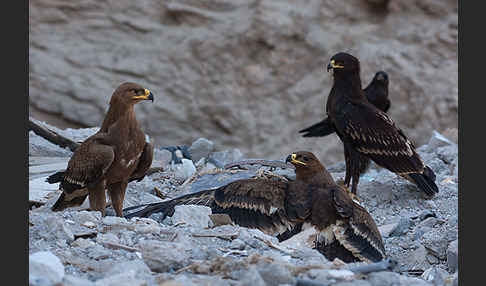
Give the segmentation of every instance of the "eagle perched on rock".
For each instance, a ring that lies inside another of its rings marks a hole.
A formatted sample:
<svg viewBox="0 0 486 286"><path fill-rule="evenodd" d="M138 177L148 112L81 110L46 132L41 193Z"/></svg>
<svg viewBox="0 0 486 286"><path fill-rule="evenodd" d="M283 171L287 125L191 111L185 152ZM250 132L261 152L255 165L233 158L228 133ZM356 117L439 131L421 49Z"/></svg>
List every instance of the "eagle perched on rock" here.
<svg viewBox="0 0 486 286"><path fill-rule="evenodd" d="M277 235L302 223L310 223L319 233L319 239L315 247L329 259L339 258L346 262L360 261L371 262L379 261L385 257L385 251L381 236L373 219L365 209L351 199L348 192L335 183L331 175L313 154L309 152L301 151L289 155L286 160L295 166L296 177L295 181L285 181L281 179L256 178L239 180L214 190L206 190L182 196L168 201L127 208L126 211L142 208L144 209L125 215L126 218L139 217L147 217L155 213L162 213L164 217L173 215L175 206L188 204L203 205L210 207L213 213L221 213L228 214L235 223L245 227L256 228L270 235Z"/></svg>
<svg viewBox="0 0 486 286"><path fill-rule="evenodd" d="M387 169L401 176L417 185L420 190L430 197L439 191L435 181L435 174L421 159L412 143L386 113L376 107L367 100L361 87L360 70L360 64L358 59L347 53L341 52L332 57L327 67L328 71L333 69L333 85L326 103L326 111L331 124L344 145L346 168L345 183L348 187L352 177L352 192L356 193L360 172L362 168L358 154L372 160L378 165Z"/></svg>
<svg viewBox="0 0 486 286"><path fill-rule="evenodd" d="M366 98L369 102L384 112L387 112L390 107L390 101L388 97L388 88L389 82L387 73L383 71L378 71L374 76L372 80L369 84L363 91ZM323 137L335 132L334 127L330 120L327 116L325 119L304 129L299 131L299 133L303 133L302 137ZM349 154L358 157L352 159L348 157L347 159L355 162L359 162L359 166L358 170L360 175L364 173L368 169L370 162L369 158L358 153L345 150ZM357 193L355 189L353 193Z"/></svg>
<svg viewBox="0 0 486 286"><path fill-rule="evenodd" d="M126 82L120 85L114 92L111 98L109 109L99 131L85 140L75 151L70 159L66 170L52 175L46 180L50 183L60 182L61 195L52 207L52 211L61 211L68 207L81 205L88 195L91 210L101 211L104 217L106 201L105 189L107 190L117 216L123 216L123 202L126 188L129 181L143 179L152 162L153 156L153 145L145 141L145 135L136 119L134 105L145 100L153 100L153 94L148 90L135 83Z"/></svg>

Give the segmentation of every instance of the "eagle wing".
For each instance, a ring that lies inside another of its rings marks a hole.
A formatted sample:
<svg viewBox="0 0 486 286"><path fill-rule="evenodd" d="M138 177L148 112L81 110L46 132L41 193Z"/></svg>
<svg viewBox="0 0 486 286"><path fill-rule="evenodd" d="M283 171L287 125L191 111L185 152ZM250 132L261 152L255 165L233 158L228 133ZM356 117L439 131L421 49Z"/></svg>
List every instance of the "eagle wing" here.
<svg viewBox="0 0 486 286"><path fill-rule="evenodd" d="M108 136L105 134L95 134L78 147L69 161L64 175L64 179L60 186L63 187L63 191L68 192L73 188L89 187L90 185L99 181L110 167L114 160L114 149L109 143Z"/></svg>
<svg viewBox="0 0 486 286"><path fill-rule="evenodd" d="M259 229L268 234L273 234L282 232L288 228L290 223L287 219L285 211L285 201L289 183L279 180L258 178L252 179L239 180L213 190L206 190L186 195L167 201L140 206L136 206L124 209L128 211L142 207L143 209L125 215L126 218L139 217L147 217L155 213L162 213L166 216L171 216L174 211L174 207L178 205L187 205L191 204L207 206L211 208L213 213L223 213L228 214L235 223L242 226Z"/></svg>
<svg viewBox="0 0 486 286"><path fill-rule="evenodd" d="M425 166L422 160L416 152L413 144L394 123L388 115L368 103L349 103L344 106L342 112L339 112L333 122L341 138L353 146L356 151L370 158L379 165L391 171L399 174L418 173L422 173Z"/></svg>
<svg viewBox="0 0 486 286"><path fill-rule="evenodd" d="M130 181L137 180L137 182L142 181L145 176L152 163L153 159L154 152L154 148L152 143L147 142L144 147L143 151L140 157L137 167L131 175L130 177Z"/></svg>
<svg viewBox="0 0 486 286"><path fill-rule="evenodd" d="M105 133L97 133L89 138L78 147L70 159L67 168L64 172L59 172L49 177L48 182L52 183L60 181L60 188L62 191L61 195L52 207L52 211L60 211L66 208L81 205L88 195L88 188L99 181L110 167L113 162L115 157L113 147L109 145L109 136Z"/></svg>
<svg viewBox="0 0 486 286"><path fill-rule="evenodd" d="M385 256L385 250L381 235L371 215L361 206L352 200L345 190L338 187L333 190L333 203L338 213L342 219L337 221L336 225L333 231L337 240L347 249L362 261L375 262L382 260Z"/></svg>

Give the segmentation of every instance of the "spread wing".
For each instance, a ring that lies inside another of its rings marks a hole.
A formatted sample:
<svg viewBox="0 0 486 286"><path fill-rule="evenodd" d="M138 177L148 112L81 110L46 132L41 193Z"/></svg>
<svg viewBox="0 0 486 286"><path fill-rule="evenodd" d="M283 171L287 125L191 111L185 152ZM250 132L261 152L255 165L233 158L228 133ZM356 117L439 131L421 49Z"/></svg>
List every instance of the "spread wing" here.
<svg viewBox="0 0 486 286"><path fill-rule="evenodd" d="M131 175L130 177L130 181L137 180L138 182L142 180L145 176L152 163L153 160L154 148L152 143L146 143L144 147L144 149L140 157L137 167Z"/></svg>
<svg viewBox="0 0 486 286"><path fill-rule="evenodd" d="M347 193L342 188L337 188L333 190L333 203L338 213L342 219L337 221L336 226L333 231L337 240L348 250L363 261L374 262L382 260L385 256L385 250L381 235L371 215L362 207L353 201Z"/></svg>
<svg viewBox="0 0 486 286"><path fill-rule="evenodd" d="M349 143L360 153L370 158L379 165L391 171L399 174L418 173L422 173L425 166L417 153L413 144L394 123L387 114L381 111L370 104L364 103L352 103L345 106L343 111L338 114L333 122L340 136L344 141Z"/></svg>
<svg viewBox="0 0 486 286"><path fill-rule="evenodd" d="M162 213L169 216L173 214L175 205L186 205L190 204L203 205L210 207L213 213L223 213L228 214L235 223L242 226L259 229L268 234L273 234L282 232L288 228L290 223L287 219L285 211L285 200L288 187L288 183L283 181L270 179L259 179L248 179L236 181L214 190L207 190L187 195L168 201L146 205L144 209L125 215L126 218L137 217L147 217L155 213ZM136 208L140 208L141 206L126 208L124 211L128 211Z"/></svg>

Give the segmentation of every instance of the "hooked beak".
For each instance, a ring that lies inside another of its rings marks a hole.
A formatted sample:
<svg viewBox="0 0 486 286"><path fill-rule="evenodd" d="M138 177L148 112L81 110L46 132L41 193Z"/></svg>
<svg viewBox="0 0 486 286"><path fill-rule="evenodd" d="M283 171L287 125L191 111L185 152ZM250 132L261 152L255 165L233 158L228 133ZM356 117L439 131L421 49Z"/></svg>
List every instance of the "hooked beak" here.
<svg viewBox="0 0 486 286"><path fill-rule="evenodd" d="M145 94L141 96L134 96L133 99L150 100L151 100L153 103L154 99L153 95L151 91L147 89L145 89Z"/></svg>
<svg viewBox="0 0 486 286"><path fill-rule="evenodd" d="M335 61L336 60L331 60L327 67L327 69L328 73L331 69L341 68L344 68L344 66L336 64Z"/></svg>
<svg viewBox="0 0 486 286"><path fill-rule="evenodd" d="M307 165L307 164L301 161L297 160L296 161L296 156L298 156L294 153L290 154L286 159L286 163L290 162L291 163L294 165L299 164L303 165Z"/></svg>

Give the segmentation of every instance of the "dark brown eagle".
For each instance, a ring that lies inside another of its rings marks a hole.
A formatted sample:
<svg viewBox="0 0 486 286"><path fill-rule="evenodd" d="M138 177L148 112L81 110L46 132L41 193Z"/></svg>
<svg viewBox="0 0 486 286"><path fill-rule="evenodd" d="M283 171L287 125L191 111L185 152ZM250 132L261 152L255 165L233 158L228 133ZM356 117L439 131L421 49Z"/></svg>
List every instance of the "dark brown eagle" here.
<svg viewBox="0 0 486 286"><path fill-rule="evenodd" d="M344 152L346 164L346 173L344 183L348 187L352 177L352 191L355 195L359 180L360 172L362 168L358 154L373 160L376 164L393 172L416 184L420 190L430 197L439 191L435 181L435 174L422 160L416 151L413 144L395 124L387 114L376 107L367 100L361 87L360 70L360 64L357 58L347 53L338 53L331 58L327 70L333 70L333 85L326 103L326 111L331 124L344 145Z"/></svg>
<svg viewBox="0 0 486 286"><path fill-rule="evenodd" d="M182 196L168 201L127 208L123 211L145 208L126 215L125 218L140 217L147 217L155 213L162 213L164 217L173 215L175 206L191 204L210 206L213 213L227 213L236 224L246 227L258 229L270 235L278 235L302 223L308 223L315 227L319 233L319 239L315 247L329 259L338 258L346 262L360 261L371 262L379 261L385 257L385 251L381 236L373 219L365 209L351 199L349 193L335 183L331 175L313 154L309 152L301 151L289 155L286 160L295 166L296 177L295 181L286 181L274 178L270 179L260 178L239 180L214 190L206 190Z"/></svg>
<svg viewBox="0 0 486 286"><path fill-rule="evenodd" d="M374 76L372 80L369 84L363 91L366 98L369 102L384 112L387 112L390 107L390 101L388 97L388 86L389 82L387 73L383 71L379 71ZM303 133L302 137L323 137L335 132L334 127L330 120L327 116L325 119L311 126L299 131L299 133ZM367 157L351 151L347 150L344 151L348 153L357 156L357 158L350 159L348 156L347 159L355 162L359 162L359 175L363 174L368 168L370 164L370 159Z"/></svg>
<svg viewBox="0 0 486 286"><path fill-rule="evenodd" d="M143 179L152 162L153 156L153 145L145 141L145 135L136 119L134 108L135 104L144 100L153 100L153 93L137 84L128 82L120 85L114 92L111 98L109 109L99 131L85 140L75 151L70 159L66 170L52 175L46 180L50 183L60 182L60 189L62 193L52 208L53 211L60 211L66 208L81 205L88 195L91 210L101 211L104 217L106 201L105 189L107 190L117 216L123 216L123 202L126 188L129 181Z"/></svg>

